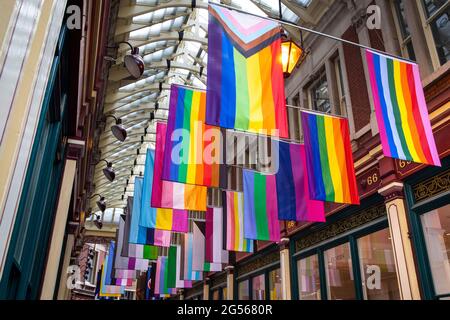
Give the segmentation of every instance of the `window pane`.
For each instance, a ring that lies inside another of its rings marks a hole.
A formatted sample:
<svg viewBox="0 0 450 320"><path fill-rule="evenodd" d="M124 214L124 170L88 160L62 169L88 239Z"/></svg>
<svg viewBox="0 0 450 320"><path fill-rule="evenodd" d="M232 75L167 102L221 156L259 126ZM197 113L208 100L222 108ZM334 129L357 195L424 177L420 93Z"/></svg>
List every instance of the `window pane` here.
<svg viewBox="0 0 450 320"><path fill-rule="evenodd" d="M318 256L314 255L297 261L299 296L300 300L321 300L320 281L319 269Z"/></svg>
<svg viewBox="0 0 450 320"><path fill-rule="evenodd" d="M320 76L319 80L315 83L313 85L311 89L312 109L323 112L329 113L331 112L331 108L328 89L328 84L325 72L323 72Z"/></svg>
<svg viewBox="0 0 450 320"><path fill-rule="evenodd" d="M431 27L436 47L437 51L440 61L441 65L445 64L446 62L450 60L450 24L449 20L450 14L450 5L442 14L441 14L436 17L431 23Z"/></svg>
<svg viewBox="0 0 450 320"><path fill-rule="evenodd" d="M450 261L449 257L450 249L450 205L445 206L422 215L421 219L425 241L426 243L428 256L436 294L450 294Z"/></svg>
<svg viewBox="0 0 450 320"><path fill-rule="evenodd" d="M410 34L410 33L406 19L404 9L404 1L402 0L396 0L394 3L396 11L396 13L398 21L402 35L403 40L407 38Z"/></svg>
<svg viewBox="0 0 450 320"><path fill-rule="evenodd" d="M248 300L250 299L249 294L249 280L247 280L239 282L238 287L238 299L241 300Z"/></svg>
<svg viewBox="0 0 450 320"><path fill-rule="evenodd" d="M438 10L445 4L446 4L448 0L423 0L425 8L426 13L428 17L429 17Z"/></svg>
<svg viewBox="0 0 450 320"><path fill-rule="evenodd" d="M358 248L361 270L362 284L364 299L371 300L395 300L400 299L399 289L398 284L390 235L388 227L386 229L379 231L358 239Z"/></svg>
<svg viewBox="0 0 450 320"><path fill-rule="evenodd" d="M252 299L255 300L265 300L265 278L263 274L252 278Z"/></svg>
<svg viewBox="0 0 450 320"><path fill-rule="evenodd" d="M281 283L281 276L280 269L272 270L269 274L269 284L270 296L270 300L281 300L282 298Z"/></svg>
<svg viewBox="0 0 450 320"><path fill-rule="evenodd" d="M328 299L333 300L347 300L356 299L355 290L350 249L349 242L328 250L324 252L325 266L326 275L327 293Z"/></svg>

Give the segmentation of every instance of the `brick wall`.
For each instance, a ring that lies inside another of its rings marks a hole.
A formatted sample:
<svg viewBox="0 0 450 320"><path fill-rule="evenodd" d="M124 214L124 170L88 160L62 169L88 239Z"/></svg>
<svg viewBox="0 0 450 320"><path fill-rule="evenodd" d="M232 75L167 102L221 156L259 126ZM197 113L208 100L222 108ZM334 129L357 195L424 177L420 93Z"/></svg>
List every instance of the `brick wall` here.
<svg viewBox="0 0 450 320"><path fill-rule="evenodd" d="M345 64L348 80L348 85L351 98L352 108L356 132L363 128L365 126L370 123L370 116L371 112L369 99L361 52L361 49L355 46L344 44L343 48L345 59ZM342 38L358 43L359 42L355 27L351 26L342 36Z"/></svg>

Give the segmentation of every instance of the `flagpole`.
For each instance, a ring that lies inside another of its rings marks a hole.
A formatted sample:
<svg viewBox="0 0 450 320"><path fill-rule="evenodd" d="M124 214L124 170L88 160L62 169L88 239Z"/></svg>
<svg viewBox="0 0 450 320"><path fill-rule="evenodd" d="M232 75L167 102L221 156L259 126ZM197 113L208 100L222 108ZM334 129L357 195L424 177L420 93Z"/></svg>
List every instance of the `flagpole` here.
<svg viewBox="0 0 450 320"><path fill-rule="evenodd" d="M306 32L308 32L331 39L351 45L356 46L360 48L373 51L382 54L401 60L411 63L417 64L417 62L400 56L395 55L361 44L351 41L334 36L302 26L296 24L285 20L269 17L263 17L259 15L242 10L228 5L217 3L213 3L213 5L225 8L230 10L234 10L238 12L260 18L265 19L276 22L296 28Z"/></svg>
<svg viewBox="0 0 450 320"><path fill-rule="evenodd" d="M292 105L286 105L286 107L303 111L307 113L318 114L333 117L345 119L347 119L347 117L339 115L328 113L327 112L310 109L303 107L296 106Z"/></svg>

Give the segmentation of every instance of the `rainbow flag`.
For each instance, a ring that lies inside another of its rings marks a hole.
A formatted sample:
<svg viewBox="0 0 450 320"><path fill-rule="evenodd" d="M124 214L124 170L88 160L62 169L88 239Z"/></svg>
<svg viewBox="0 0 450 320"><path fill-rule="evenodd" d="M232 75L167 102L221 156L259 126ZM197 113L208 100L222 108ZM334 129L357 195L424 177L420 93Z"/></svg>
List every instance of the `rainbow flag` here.
<svg viewBox="0 0 450 320"><path fill-rule="evenodd" d="M226 213L223 224L225 228L223 232L224 239L223 241L225 249L230 251L245 252L253 252L253 240L247 239L244 236L244 195L240 192L226 191L222 201L224 210Z"/></svg>
<svg viewBox="0 0 450 320"><path fill-rule="evenodd" d="M154 164L153 185L151 197L151 206L155 208L166 208L181 209L197 211L206 211L207 195L207 187L185 184L162 180L163 163L165 143L167 125L165 123L157 122L156 139L156 144Z"/></svg>
<svg viewBox="0 0 450 320"><path fill-rule="evenodd" d="M179 232L187 232L188 224L188 211L184 210L161 208L153 208L151 205L151 200L153 185L154 164L155 152L151 149L147 149L144 178L142 183L143 185L141 193L141 211L139 224L143 227L148 228L153 228L161 230L165 230Z"/></svg>
<svg viewBox="0 0 450 320"><path fill-rule="evenodd" d="M278 219L283 220L294 221L325 222L325 215L324 202L310 199L308 184L308 176L306 173L306 158L304 145L290 143L278 141L275 144L279 151L278 156L278 170L276 174L276 190L266 190L266 196L272 192L276 193L275 201L277 202L276 208L278 209ZM265 187L271 187L270 183Z"/></svg>
<svg viewBox="0 0 450 320"><path fill-rule="evenodd" d="M195 271L192 269L193 261L193 233L186 233L181 235L181 259L183 262L180 266L180 279L186 281L190 280L194 281L203 279L203 275L202 271Z"/></svg>
<svg viewBox="0 0 450 320"><path fill-rule="evenodd" d="M349 135L348 119L302 111L301 116L304 135L304 139L309 188L311 198L317 200L339 203L354 204L359 204L359 197L356 182L352 152Z"/></svg>
<svg viewBox="0 0 450 320"><path fill-rule="evenodd" d="M281 59L281 24L262 18L256 17L210 4L209 9L208 39L209 43L208 58L208 69L206 109L206 123L211 125L288 138L287 112L285 103L284 82Z"/></svg>
<svg viewBox="0 0 450 320"><path fill-rule="evenodd" d="M430 122L418 65L374 52L366 49L366 57L377 120L384 155L399 159L438 166L441 166Z"/></svg>
<svg viewBox="0 0 450 320"><path fill-rule="evenodd" d="M243 169L244 208L244 237L248 239L271 241L280 241L280 232L278 216L277 191L276 188L276 179L275 175L263 175L257 172Z"/></svg>
<svg viewBox="0 0 450 320"><path fill-rule="evenodd" d="M169 113L164 152L164 159L162 175L162 180L212 187L219 187L220 183L220 164L222 161L222 144L219 128L211 126L205 124L205 116L206 94L205 92L190 89L176 85L172 85L171 90L169 108Z"/></svg>
<svg viewBox="0 0 450 320"><path fill-rule="evenodd" d="M228 263L228 252L223 249L223 213L222 208L213 208L209 207L206 212L206 217L205 236L206 240L205 247L205 271L212 271L215 269L222 268L221 263ZM210 265L213 264L219 264L217 265Z"/></svg>

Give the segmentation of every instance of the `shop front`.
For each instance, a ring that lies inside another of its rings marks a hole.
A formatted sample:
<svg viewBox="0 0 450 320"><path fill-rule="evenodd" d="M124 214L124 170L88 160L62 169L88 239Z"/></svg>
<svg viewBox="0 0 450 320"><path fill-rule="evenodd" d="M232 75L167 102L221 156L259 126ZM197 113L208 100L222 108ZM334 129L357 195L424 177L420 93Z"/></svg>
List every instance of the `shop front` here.
<svg viewBox="0 0 450 320"><path fill-rule="evenodd" d="M412 238L416 255L419 278L419 283L422 293L424 299L437 299L450 300L450 157L442 160L442 167L427 168L416 173L405 181L405 191L412 233Z"/></svg>
<svg viewBox="0 0 450 320"><path fill-rule="evenodd" d="M365 201L365 208L354 207L332 215L325 224L319 224L293 236L291 242L292 262L292 290L294 299L307 300L394 300L400 299L398 279L385 205L381 196L375 195Z"/></svg>
<svg viewBox="0 0 450 320"><path fill-rule="evenodd" d="M210 294L211 300L227 300L227 273L228 272L224 271L214 276L210 281Z"/></svg>
<svg viewBox="0 0 450 320"><path fill-rule="evenodd" d="M235 286L236 290L235 294L235 298L239 300L282 300L281 282L282 283L280 268L280 255L278 247L279 246L273 245L249 260L239 264L236 267L236 282Z"/></svg>

